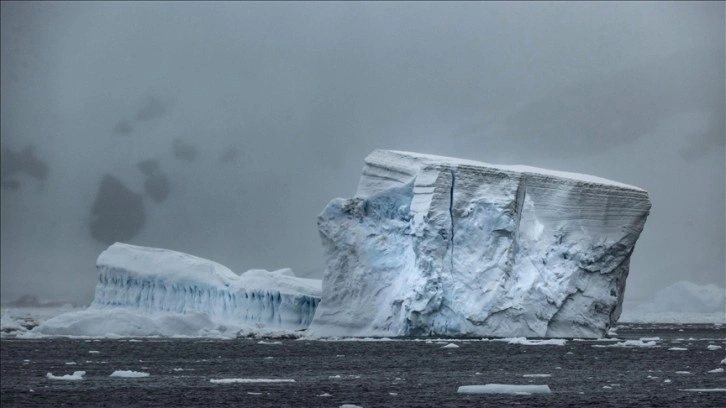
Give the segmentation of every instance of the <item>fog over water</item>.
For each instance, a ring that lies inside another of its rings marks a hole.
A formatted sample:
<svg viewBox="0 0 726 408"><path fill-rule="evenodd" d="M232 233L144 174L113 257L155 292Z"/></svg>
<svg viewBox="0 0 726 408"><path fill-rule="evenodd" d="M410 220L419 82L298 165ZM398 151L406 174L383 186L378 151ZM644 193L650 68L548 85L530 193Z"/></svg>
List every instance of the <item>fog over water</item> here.
<svg viewBox="0 0 726 408"><path fill-rule="evenodd" d="M725 54L724 2L525 3L519 2L414 3L94 2L1 2L1 142L2 146L1 295L3 303L29 292L43 299L91 301L95 284L95 258L113 240L183 251L214 260L238 272L253 268L276 269L289 266L300 276L322 277L324 262L315 219L331 198L353 196L365 156L376 147L414 151L505 164L521 164L592 174L647 189L654 207L633 255L625 298L642 299L678 280L725 285Z"/></svg>

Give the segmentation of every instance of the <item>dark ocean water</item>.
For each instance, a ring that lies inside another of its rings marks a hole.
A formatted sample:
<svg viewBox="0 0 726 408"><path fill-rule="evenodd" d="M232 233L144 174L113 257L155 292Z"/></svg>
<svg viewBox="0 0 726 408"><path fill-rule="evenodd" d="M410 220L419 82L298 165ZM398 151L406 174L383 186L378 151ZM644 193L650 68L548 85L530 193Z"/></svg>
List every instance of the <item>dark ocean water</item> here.
<svg viewBox="0 0 726 408"><path fill-rule="evenodd" d="M726 392L700 392L683 390L726 388L726 375L707 371L726 366L719 363L726 357L726 326L702 325L620 325L616 337L623 340L659 337L655 347L593 347L613 345L615 341L568 341L564 346L520 345L497 341L456 341L460 348L446 349L436 342L412 341L329 341L236 339L231 340L173 339L106 340L54 339L31 340L1 339L1 406L136 406L337 407L347 403L366 407L389 406L562 406L566 407L609 406L643 407L648 406L726 407ZM459 386L488 383L549 385L552 394L514 395L469 395L456 393ZM296 382L215 384L209 380L222 378L292 379ZM48 372L58 376L83 370L87 373L82 381L59 381L46 378ZM151 376L144 378L116 378L109 375L116 370L146 371ZM524 374L550 374L550 377L525 377ZM709 345L722 347L709 351ZM688 350L669 350L672 346Z"/></svg>

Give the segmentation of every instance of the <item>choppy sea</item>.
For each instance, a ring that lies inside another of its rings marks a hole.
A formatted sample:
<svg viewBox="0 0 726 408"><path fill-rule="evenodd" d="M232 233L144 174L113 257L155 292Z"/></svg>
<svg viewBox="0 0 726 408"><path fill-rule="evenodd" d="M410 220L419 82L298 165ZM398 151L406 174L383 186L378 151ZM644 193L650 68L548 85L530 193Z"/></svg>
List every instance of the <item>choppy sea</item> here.
<svg viewBox="0 0 726 408"><path fill-rule="evenodd" d="M26 339L4 338L0 341L0 402L2 407L27 406L59 406L126 407L133 406L338 407L349 403L364 407L501 406L573 407L602 406L644 407L726 407L726 375L717 369L726 367L726 325L623 324L609 338L597 341L569 339L563 345L515 344L500 340L412 339L377 339L373 341L318 341L294 339L260 339L240 338L232 340L191 339ZM479 384L549 385L551 394L458 394L459 386ZM110 377L118 369L150 374L140 378ZM67 381L47 378L47 374L62 376L85 370L81 380Z"/></svg>

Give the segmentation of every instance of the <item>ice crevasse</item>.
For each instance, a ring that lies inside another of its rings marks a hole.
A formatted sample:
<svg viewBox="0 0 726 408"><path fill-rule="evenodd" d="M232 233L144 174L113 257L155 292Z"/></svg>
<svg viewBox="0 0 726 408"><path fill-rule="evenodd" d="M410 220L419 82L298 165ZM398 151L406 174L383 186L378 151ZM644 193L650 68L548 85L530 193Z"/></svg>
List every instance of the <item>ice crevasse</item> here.
<svg viewBox="0 0 726 408"><path fill-rule="evenodd" d="M434 335L518 337L602 337L620 315L631 254L643 228L651 206L646 190L597 177L521 166L502 166L451 158L398 151L376 150L367 157L356 195L351 199L334 198L319 216L318 223L327 261L321 301L308 332L320 336L405 336Z"/></svg>

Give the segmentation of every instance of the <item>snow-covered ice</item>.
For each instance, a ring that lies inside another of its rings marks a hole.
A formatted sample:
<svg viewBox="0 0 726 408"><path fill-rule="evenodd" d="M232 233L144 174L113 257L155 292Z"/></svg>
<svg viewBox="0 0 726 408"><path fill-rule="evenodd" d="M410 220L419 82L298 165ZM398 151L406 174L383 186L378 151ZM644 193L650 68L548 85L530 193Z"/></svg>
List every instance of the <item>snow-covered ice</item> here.
<svg viewBox="0 0 726 408"><path fill-rule="evenodd" d="M655 340L650 341L646 341L642 339L637 340L627 340L620 342L612 344L606 345L602 345L598 344L591 346L596 348L609 347L656 347L657 345Z"/></svg>
<svg viewBox="0 0 726 408"><path fill-rule="evenodd" d="M355 198L332 200L319 216L318 224L327 258L322 299L309 331L320 336L392 336L431 335L509 337L602 337L620 315L630 257L651 208L647 193L638 188L591 176L518 166L499 166L465 160L403 152L376 150L367 157Z"/></svg>
<svg viewBox="0 0 726 408"><path fill-rule="evenodd" d="M136 378L148 377L150 374L145 372L141 372L128 370L117 370L110 374L110 377Z"/></svg>
<svg viewBox="0 0 726 408"><path fill-rule="evenodd" d="M692 392L726 392L726 388L695 388L691 389L682 389L679 391Z"/></svg>
<svg viewBox="0 0 726 408"><path fill-rule="evenodd" d="M56 376L51 373L50 372L46 374L46 378L53 380L77 381L82 380L83 380L83 376L87 373L84 371L76 371L72 374L68 374L60 376Z"/></svg>
<svg viewBox="0 0 726 408"><path fill-rule="evenodd" d="M460 386L456 392L461 393L490 394L531 394L538 393L549 394L551 391L548 385L524 385L502 384L486 384L484 385L474 385Z"/></svg>
<svg viewBox="0 0 726 408"><path fill-rule="evenodd" d="M221 384L244 383L292 383L296 381L293 379L277 379L255 378L229 378L225 379L210 379L210 383Z"/></svg>
<svg viewBox="0 0 726 408"><path fill-rule="evenodd" d="M124 336L216 336L233 337L240 331L283 330L290 331L306 328L311 322L320 298L321 280L297 278L289 268L276 271L252 270L238 275L218 263L176 251L116 243L100 254L97 263L98 279L94 300L88 309L59 315L40 324L33 332L48 335L68 335L102 337L111 335Z"/></svg>
<svg viewBox="0 0 726 408"><path fill-rule="evenodd" d="M522 337L506 339L502 340L506 340L508 344L531 345L552 345L563 346L567 343L565 339L529 339Z"/></svg>

